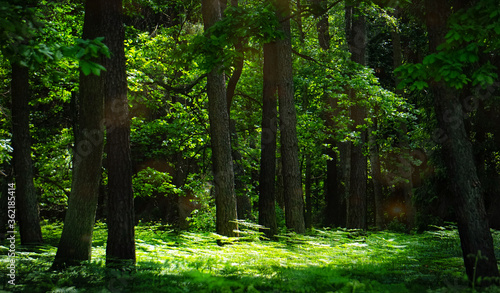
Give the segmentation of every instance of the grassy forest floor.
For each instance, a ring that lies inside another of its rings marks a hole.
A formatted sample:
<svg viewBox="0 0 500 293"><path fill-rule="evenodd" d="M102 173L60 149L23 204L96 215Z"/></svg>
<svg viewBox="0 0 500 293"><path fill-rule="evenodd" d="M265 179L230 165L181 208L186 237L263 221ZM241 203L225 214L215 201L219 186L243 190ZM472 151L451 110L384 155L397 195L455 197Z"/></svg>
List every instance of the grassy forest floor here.
<svg viewBox="0 0 500 293"><path fill-rule="evenodd" d="M164 226L138 226L136 230L137 266L134 273L109 270L104 267L106 235L106 224L97 224L94 236L93 261L84 266L60 272L48 271L55 254L62 227L60 223L46 223L42 226L47 245L29 248L17 245L16 287L8 286L6 273L0 276L0 292L229 292L473 292L466 282L457 230L452 228L439 228L419 234L406 234L391 232L368 232L337 230L314 230L305 235L288 234L279 236L277 241L259 241L257 233L249 228L240 240L224 239L217 235L206 233L175 232ZM497 257L500 260L500 231L493 231ZM4 273L8 261L7 257L2 257L2 266ZM6 242L0 248L2 256L7 254ZM500 288L489 288L484 292L500 292ZM217 246L217 240L233 243Z"/></svg>

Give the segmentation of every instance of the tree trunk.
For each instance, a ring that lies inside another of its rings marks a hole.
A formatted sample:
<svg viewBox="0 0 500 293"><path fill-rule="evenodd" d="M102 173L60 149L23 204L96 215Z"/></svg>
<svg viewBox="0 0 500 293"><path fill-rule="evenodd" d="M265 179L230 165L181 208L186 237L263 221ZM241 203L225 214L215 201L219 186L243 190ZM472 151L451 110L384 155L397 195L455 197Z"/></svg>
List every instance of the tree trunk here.
<svg viewBox="0 0 500 293"><path fill-rule="evenodd" d="M296 18L297 25L299 32L299 40L301 44L303 44L305 40L305 36L303 28L302 15L303 10L301 2L301 0L297 0L296 3L297 7Z"/></svg>
<svg viewBox="0 0 500 293"><path fill-rule="evenodd" d="M492 277L498 277L499 273L495 256L492 237L490 232L483 200L481 194L481 184L478 179L471 144L466 133L463 118L463 110L455 92L441 82L434 82L429 85L434 98L435 110L439 125L444 134L438 140L442 144L445 161L452 189L455 195L455 207L461 244L466 272L470 282L476 282L477 278ZM426 22L428 28L430 52L437 52L437 46L445 41L444 37L447 31L446 23L450 12L450 8L446 1L425 0ZM483 281L481 285L488 285L490 281Z"/></svg>
<svg viewBox="0 0 500 293"><path fill-rule="evenodd" d="M344 197L340 191L340 177L338 163L338 157L334 149L338 144L333 138L326 141L329 146L325 153L332 159L326 161L327 171L325 184L325 197L326 207L324 211L324 225L332 227L340 226L344 226L345 222L345 202ZM317 25L318 41L320 47L325 53L330 49L330 41L329 26L327 10L327 1L323 0L313 0L311 6L313 15L318 19ZM338 110L337 99L330 96L325 91L323 95L327 105L328 109L325 114L325 122L329 132L333 135L336 126L334 122L334 117L338 115Z"/></svg>
<svg viewBox="0 0 500 293"><path fill-rule="evenodd" d="M29 72L28 68L12 62L12 78L11 82L12 102L12 129L13 161L16 185L16 208L20 231L21 244L30 244L41 243L43 242L40 224L39 212L36 191L33 179L33 166L31 156L31 136L29 128Z"/></svg>
<svg viewBox="0 0 500 293"><path fill-rule="evenodd" d="M313 0L312 5L312 11L316 18L319 18L317 25L318 37L318 41L321 48L326 52L330 47L330 40L331 38L329 32L329 26L327 10L327 0Z"/></svg>
<svg viewBox="0 0 500 293"><path fill-rule="evenodd" d="M375 214L375 224L378 230L383 229L383 205L382 207L383 199L383 193L381 180L382 180L380 159L379 150L377 143L377 137L373 133L378 127L377 119L373 117L373 127L370 132L369 137L370 156L371 174L373 185L374 190Z"/></svg>
<svg viewBox="0 0 500 293"><path fill-rule="evenodd" d="M207 92L209 103L209 113L212 153L212 159L214 175L214 187L216 206L216 229L217 233L227 236L236 236L235 231L238 225L234 222L237 218L237 212L234 182L233 164L231 154L229 119L226 96L225 81L221 65L216 65L209 73L207 77ZM202 0L202 9L205 31L221 19L221 12L218 0Z"/></svg>
<svg viewBox="0 0 500 293"><path fill-rule="evenodd" d="M338 182L337 186L338 190L338 195L335 196L335 202L334 207L335 215L333 215L334 219L333 226L340 227L346 227L347 219L347 200L349 196L350 189L351 165L351 156L352 144L348 142L341 142L337 144L339 148L338 167L337 165L338 170L337 177Z"/></svg>
<svg viewBox="0 0 500 293"><path fill-rule="evenodd" d="M312 182L311 181L311 159L309 154L307 155L306 156L306 160L305 181L305 196L306 200L305 202L306 206L305 211L305 226L308 230L312 228L312 207L311 186Z"/></svg>
<svg viewBox="0 0 500 293"><path fill-rule="evenodd" d="M401 189L403 193L405 207L405 211L407 223L407 228L409 231L415 226L415 210L413 202L413 194L412 190L413 186L412 177L412 167L409 160L410 154L410 148L407 135L407 125L401 121L400 126L401 131L399 137L400 142L399 144L402 151L402 164L401 168L402 174L398 174L406 181L401 183ZM391 30L391 34L393 49L393 66L394 70L402 65L402 53L401 38L398 27L393 27ZM395 92L399 95L404 95L403 91L396 89ZM396 88L400 80L395 77L395 86ZM398 17L398 12L396 9L395 17Z"/></svg>
<svg viewBox="0 0 500 293"><path fill-rule="evenodd" d="M291 49L290 14L289 0L277 0L277 15L281 25L285 38L276 41L277 61L277 68L278 72L277 79L279 104L280 126L281 150L281 155L283 170L285 209L285 219L287 228L298 233L305 233L303 194L300 167L298 157L298 142L296 130L296 123L297 123L294 99L292 61Z"/></svg>
<svg viewBox="0 0 500 293"><path fill-rule="evenodd" d="M351 154L351 170L349 196L347 203L347 228L353 228L366 229L367 221L366 215L367 213L367 197L366 193L367 167L367 160L363 153L363 147L366 141L366 131L360 130L360 142L356 145L352 145ZM364 17L355 7L346 5L346 32L347 40L351 54L351 60L365 66L366 34L365 21ZM356 130L358 126L363 124L366 117L365 109L359 103L358 98L354 89L349 89L349 99L355 103L351 109L351 117L353 121L353 130Z"/></svg>
<svg viewBox="0 0 500 293"><path fill-rule="evenodd" d="M76 138L75 158L72 178L72 188L68 203L68 208L60 241L54 263L52 268L60 268L67 265L76 265L83 261L91 260L91 251L92 237L96 211L101 173L103 149L103 138L104 130L103 126L104 108L104 80L102 76L90 75L86 76L80 71L79 115L78 120L80 130ZM83 39L93 39L102 35L101 27L102 4L101 0L86 0ZM103 57L92 61L103 64Z"/></svg>
<svg viewBox="0 0 500 293"><path fill-rule="evenodd" d="M106 143L108 179L108 215L107 219L108 233L106 252L106 265L111 266L120 266L130 264L135 264L134 210L134 197L132 187L132 168L130 154L130 126L128 109L126 63L124 48L124 37L125 33L123 23L122 0L105 0L103 13L105 43L109 49L112 56L103 63L107 70L103 73L105 80L105 115L107 139Z"/></svg>
<svg viewBox="0 0 500 293"><path fill-rule="evenodd" d="M262 121L261 144L261 161L260 165L259 196L259 224L268 228L263 231L267 237L271 237L277 234L277 229L275 205L276 167L276 143L277 121L277 96L276 73L276 44L272 42L264 44L264 58L263 81L263 104Z"/></svg>

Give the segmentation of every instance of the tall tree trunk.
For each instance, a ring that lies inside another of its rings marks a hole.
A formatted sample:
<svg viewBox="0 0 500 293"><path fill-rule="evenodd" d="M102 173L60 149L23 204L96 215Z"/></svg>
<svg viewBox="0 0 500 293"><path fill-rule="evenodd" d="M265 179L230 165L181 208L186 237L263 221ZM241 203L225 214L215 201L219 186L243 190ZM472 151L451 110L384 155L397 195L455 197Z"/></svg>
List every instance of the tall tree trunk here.
<svg viewBox="0 0 500 293"><path fill-rule="evenodd" d="M207 77L207 92L209 103L209 113L212 153L212 159L214 175L214 187L216 206L216 229L217 233L227 236L236 236L235 231L238 225L234 222L237 218L237 212L234 182L233 164L231 154L229 119L226 96L225 79L223 74L221 65L216 65L209 73ZM218 0L202 0L202 9L205 31L221 19L221 14L220 5Z"/></svg>
<svg viewBox="0 0 500 293"><path fill-rule="evenodd" d="M91 260L91 249L93 230L95 219L102 165L104 126L103 128L104 108L104 80L102 76L91 75L87 76L80 72L79 118L78 116L79 132L75 141L75 156L72 180L72 188L68 203L68 208L65 219L63 230L54 262L53 268L60 268L67 265L76 265L83 261ZM101 0L87 0L85 7L85 14L83 34L83 39L93 39L102 35L101 27L102 5ZM103 64L103 57L92 61Z"/></svg>
<svg viewBox="0 0 500 293"><path fill-rule="evenodd" d="M367 160L363 153L363 148L366 141L366 131L360 130L360 142L356 145L352 145L351 154L351 170L349 196L347 203L347 228L353 228L366 229L367 221L366 215L367 213L367 197L366 193L367 167ZM365 20L363 15L359 12L357 8L346 4L346 32L347 40L351 54L351 60L365 66L366 36ZM364 124L364 120L366 117L366 112L364 108L358 104L356 91L353 89L349 89L349 99L355 103L351 109L351 117L353 121L353 130L356 130L357 126Z"/></svg>
<svg viewBox="0 0 500 293"><path fill-rule="evenodd" d="M230 119L231 115L230 111L236 88L242 73L244 65L244 58L243 41L241 37L234 44L234 48L237 55L233 63L234 69L230 78L228 81L226 91L227 107L230 123L231 140L233 148L232 154L234 170L235 186L236 191L240 190L243 192L236 192L237 208L237 214L239 219L252 219L251 202L248 193L243 190L244 186L241 177L244 172L241 163L242 156L239 150L237 133L236 128L236 120ZM238 0L231 0L231 6L238 7Z"/></svg>
<svg viewBox="0 0 500 293"><path fill-rule="evenodd" d="M381 181L382 177L381 172L381 167L379 151L377 143L377 137L373 133L378 127L377 119L375 116L373 119L373 126L371 130L370 129L369 140L370 156L371 174L373 185L374 193L375 211L375 225L380 231L383 227L383 209L382 205L383 201L383 193Z"/></svg>
<svg viewBox="0 0 500 293"><path fill-rule="evenodd" d="M326 171L325 196L326 207L324 211L324 225L332 227L345 225L345 202L344 197L341 193L339 188L340 186L339 182L340 176L338 168L338 157L334 149L338 144L333 138L325 142L330 145L325 152L331 159L326 162L327 167ZM325 52L329 51L331 37L329 33L329 26L327 10L327 0L312 0L312 12L318 22L316 26L318 35L318 42L321 49ZM337 99L330 96L325 91L323 95L327 105L328 109L325 114L325 122L329 132L333 134L335 131L334 117L339 113L338 108Z"/></svg>
<svg viewBox="0 0 500 293"><path fill-rule="evenodd" d="M19 223L21 242L22 244L39 243L43 242L40 224L39 212L36 192L33 179L33 166L31 156L31 137L29 127L29 72L28 68L12 62L12 78L11 82L12 102L12 123L13 127L12 131L13 157L13 161L16 185L16 209Z"/></svg>
<svg viewBox="0 0 500 293"><path fill-rule="evenodd" d="M444 157L452 189L455 195L455 207L461 244L466 272L470 282L474 282L480 277L498 277L499 273L494 252L493 242L481 193L481 184L477 176L471 144L466 133L463 118L463 111L457 93L441 82L432 82L429 86L434 97L435 111L439 126L443 131L443 136L439 138L443 148ZM444 37L447 31L446 23L451 9L446 1L425 0L426 21L429 37L430 52L437 52L437 46L445 41ZM483 280L483 285L491 283ZM454 119L449 119L452 112Z"/></svg>
<svg viewBox="0 0 500 293"><path fill-rule="evenodd" d="M278 73L277 78L279 105L280 125L281 155L283 171L285 206L285 219L287 228L298 233L305 233L303 194L300 167L298 157L298 142L296 130L296 123L297 123L294 99L291 46L290 17L290 4L288 0L276 0L278 19L285 37L276 41L277 59L277 67Z"/></svg>
<svg viewBox="0 0 500 293"><path fill-rule="evenodd" d="M108 179L108 215L107 219L108 233L106 252L106 262L107 266L135 264L134 210L134 199L132 187L132 167L130 155L130 127L128 106L127 89L126 62L124 50L124 38L125 34L122 17L123 17L122 0L104 0L103 19L105 42L111 52L111 58L107 59L104 64L107 70L104 74L105 82L105 115L107 139L106 143Z"/></svg>
<svg viewBox="0 0 500 293"><path fill-rule="evenodd" d="M410 147L407 135L407 127L405 123L401 121L400 126L401 131L399 137L400 142L399 145L402 151L402 159L401 161L402 165L400 169L402 171L400 175L405 181L401 183L401 188L404 197L405 211L407 223L407 229L410 230L415 226L415 210L413 202L413 194L412 190L413 186L412 177L412 167L409 160L410 156ZM401 38L398 26L396 26L391 29L391 34L393 49L393 69L395 69L402 65L402 53ZM396 89L396 94L403 95L403 90ZM399 79L395 77L395 88L399 83ZM396 10L395 17L398 17L398 10Z"/></svg>
<svg viewBox="0 0 500 293"><path fill-rule="evenodd" d="M276 44L272 42L264 44L263 93L262 129L261 136L261 161L260 165L259 196L259 224L268 228L263 231L267 237L271 237L277 234L277 229L275 205L276 179L276 149L277 115L277 95L276 72Z"/></svg>

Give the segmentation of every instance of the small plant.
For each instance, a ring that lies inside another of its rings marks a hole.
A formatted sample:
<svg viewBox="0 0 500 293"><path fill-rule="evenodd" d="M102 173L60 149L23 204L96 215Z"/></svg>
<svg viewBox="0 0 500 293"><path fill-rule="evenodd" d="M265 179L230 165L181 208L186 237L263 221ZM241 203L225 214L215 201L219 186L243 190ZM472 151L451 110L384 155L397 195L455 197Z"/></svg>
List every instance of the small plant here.
<svg viewBox="0 0 500 293"><path fill-rule="evenodd" d="M405 224L401 222L396 218L395 218L387 225L387 229L390 231L396 232L399 233L405 233L407 229Z"/></svg>

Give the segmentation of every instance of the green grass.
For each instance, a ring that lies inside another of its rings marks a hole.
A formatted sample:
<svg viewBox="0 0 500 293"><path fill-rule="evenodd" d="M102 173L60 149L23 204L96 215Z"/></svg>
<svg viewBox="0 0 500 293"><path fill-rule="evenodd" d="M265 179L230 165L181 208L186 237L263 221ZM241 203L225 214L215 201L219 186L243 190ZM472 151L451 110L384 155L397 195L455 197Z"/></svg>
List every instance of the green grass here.
<svg viewBox="0 0 500 293"><path fill-rule="evenodd" d="M288 234L279 236L277 241L259 241L256 233L249 229L247 237L241 240L229 239L210 233L177 233L162 226L139 226L136 230L136 240L137 266L135 272L121 272L104 268L106 233L105 224L97 224L94 234L93 260L86 265L61 272L49 271L61 231L62 225L45 223L43 230L47 244L33 248L22 247L18 244L16 287L8 286L6 274L0 275L0 292L194 292L471 292L466 283L457 230L449 228L413 235L388 232L368 232L337 230L314 230L305 235ZM500 234L494 230L495 246L500 246ZM7 258L2 256L2 269L7 267ZM217 246L217 239L230 243L223 246ZM486 292L500 292L500 288L489 288ZM1 253L6 255L6 247L0 246Z"/></svg>

